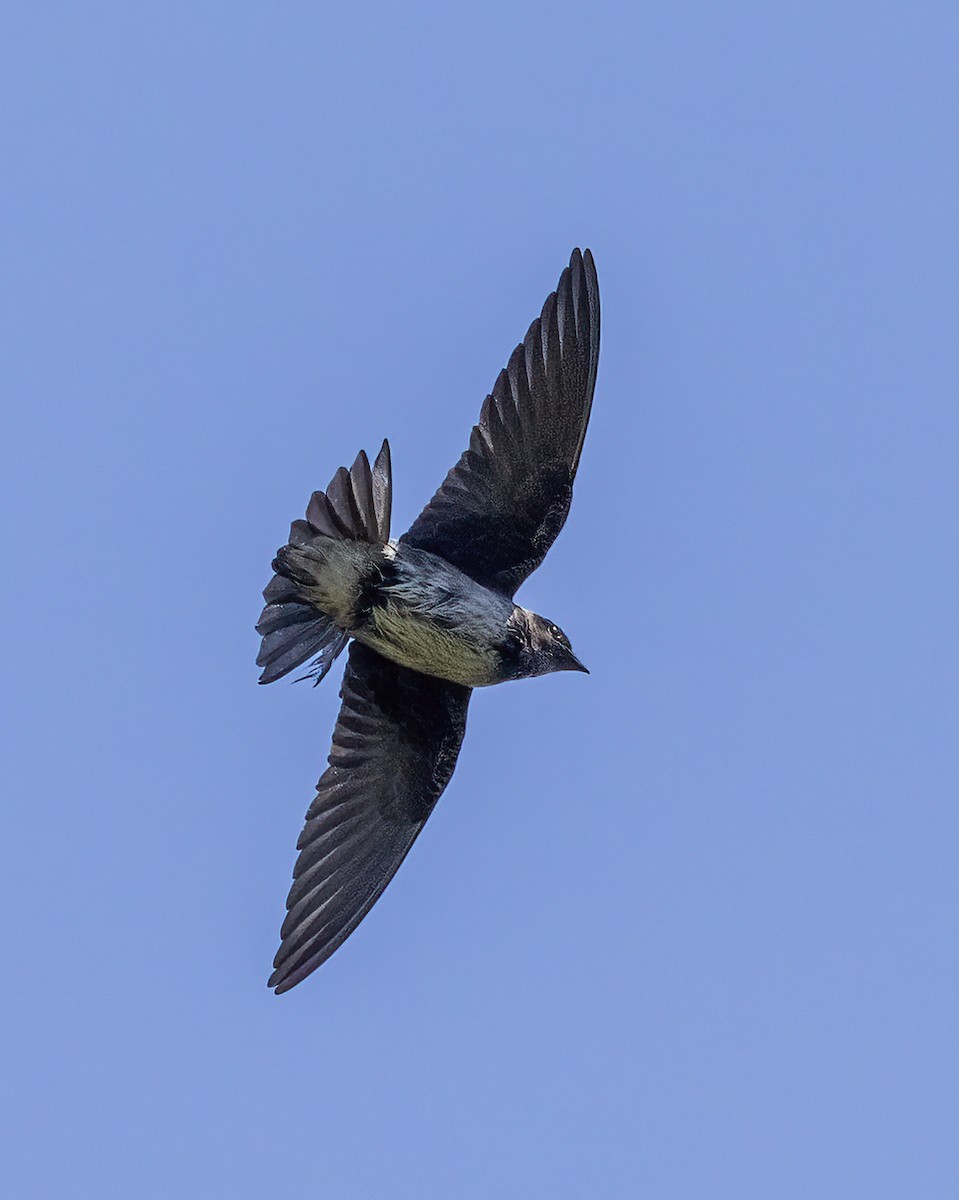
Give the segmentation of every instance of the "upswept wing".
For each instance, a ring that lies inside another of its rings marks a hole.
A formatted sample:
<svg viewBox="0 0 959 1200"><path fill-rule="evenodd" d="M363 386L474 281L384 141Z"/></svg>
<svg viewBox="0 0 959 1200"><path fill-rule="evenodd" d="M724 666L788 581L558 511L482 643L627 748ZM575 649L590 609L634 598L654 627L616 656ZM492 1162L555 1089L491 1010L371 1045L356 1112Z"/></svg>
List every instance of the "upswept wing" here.
<svg viewBox="0 0 959 1200"><path fill-rule="evenodd" d="M542 561L566 520L592 402L598 362L600 323L599 286L591 253L574 250L558 284L487 398L467 449L402 541L441 556L482 584L510 596Z"/></svg>
<svg viewBox="0 0 959 1200"><path fill-rule="evenodd" d="M342 706L334 733L328 768L321 778L302 833L278 951L269 983L279 994L290 989L323 963L348 937L376 901L400 865L450 779L464 735L470 688L420 674L391 662L369 648L353 642L341 690Z"/></svg>

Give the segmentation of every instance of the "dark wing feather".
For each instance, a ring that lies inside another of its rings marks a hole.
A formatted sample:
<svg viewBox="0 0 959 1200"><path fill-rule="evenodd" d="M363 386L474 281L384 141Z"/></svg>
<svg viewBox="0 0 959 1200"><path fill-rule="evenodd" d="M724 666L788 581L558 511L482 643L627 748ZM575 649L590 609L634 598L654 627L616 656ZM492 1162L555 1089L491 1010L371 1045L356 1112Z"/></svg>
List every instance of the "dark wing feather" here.
<svg viewBox="0 0 959 1200"><path fill-rule="evenodd" d="M565 522L571 502L572 487L584 440L597 373L600 325L598 282L591 254L577 249L537 319L497 380L471 436L470 445L402 541L445 558L480 583L510 595L540 563Z"/></svg>
<svg viewBox="0 0 959 1200"><path fill-rule="evenodd" d="M335 730L327 770L321 778L302 833L278 951L269 985L280 993L288 990L323 963L345 940L377 900L406 855L452 775L464 733L470 689L412 672L354 641L341 690L342 706Z"/></svg>

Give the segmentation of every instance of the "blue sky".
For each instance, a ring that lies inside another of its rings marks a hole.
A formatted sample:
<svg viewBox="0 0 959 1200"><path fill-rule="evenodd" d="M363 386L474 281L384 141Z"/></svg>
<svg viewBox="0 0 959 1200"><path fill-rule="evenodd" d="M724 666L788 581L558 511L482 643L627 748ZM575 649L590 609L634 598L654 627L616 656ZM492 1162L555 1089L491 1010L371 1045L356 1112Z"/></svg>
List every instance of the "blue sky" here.
<svg viewBox="0 0 959 1200"><path fill-rule="evenodd" d="M4 1195L32 1198L244 1196L803 1199L955 1196L959 1188L957 608L959 188L955 6L888 4L48 4L38 0L5 18L0 89L5 120L2 276L6 817L2 848ZM495 688L476 697L457 775L412 854L368 920L317 975L281 999L265 989L301 820L328 750L339 684L256 687L254 626L272 554L316 486L388 435L396 473L395 530L406 528L462 449L483 397L577 244L594 249L605 307L599 384L571 517L553 552L520 597L561 624L592 671Z"/></svg>

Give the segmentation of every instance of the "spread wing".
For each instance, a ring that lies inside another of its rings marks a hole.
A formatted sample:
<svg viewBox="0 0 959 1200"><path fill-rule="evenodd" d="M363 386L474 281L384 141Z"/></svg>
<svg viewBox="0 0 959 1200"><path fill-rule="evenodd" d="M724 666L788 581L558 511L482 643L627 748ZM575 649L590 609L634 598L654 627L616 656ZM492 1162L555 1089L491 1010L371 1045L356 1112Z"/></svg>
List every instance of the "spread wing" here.
<svg viewBox="0 0 959 1200"><path fill-rule="evenodd" d="M302 833L278 951L269 985L279 993L287 991L319 966L342 944L374 904L400 865L450 779L464 735L470 689L408 670L354 641L341 688L342 706L334 733L328 768L321 778Z"/></svg>
<svg viewBox="0 0 959 1200"><path fill-rule="evenodd" d="M467 449L402 541L441 556L482 584L510 596L540 563L566 521L592 401L598 363L600 320L598 285L591 252L574 250L557 286L497 380L484 404Z"/></svg>

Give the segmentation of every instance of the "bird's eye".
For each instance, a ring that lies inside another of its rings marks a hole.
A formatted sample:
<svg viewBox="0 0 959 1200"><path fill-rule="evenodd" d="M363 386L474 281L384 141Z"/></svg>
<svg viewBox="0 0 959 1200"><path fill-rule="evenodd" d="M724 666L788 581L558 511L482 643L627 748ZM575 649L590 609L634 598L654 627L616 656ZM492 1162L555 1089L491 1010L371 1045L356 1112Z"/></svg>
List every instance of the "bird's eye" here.
<svg viewBox="0 0 959 1200"><path fill-rule="evenodd" d="M554 624L549 624L549 632L553 638L565 647L569 648L570 644L568 639L561 629Z"/></svg>

